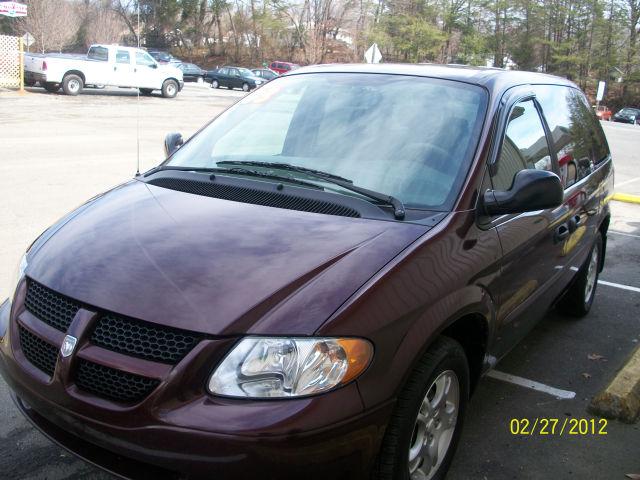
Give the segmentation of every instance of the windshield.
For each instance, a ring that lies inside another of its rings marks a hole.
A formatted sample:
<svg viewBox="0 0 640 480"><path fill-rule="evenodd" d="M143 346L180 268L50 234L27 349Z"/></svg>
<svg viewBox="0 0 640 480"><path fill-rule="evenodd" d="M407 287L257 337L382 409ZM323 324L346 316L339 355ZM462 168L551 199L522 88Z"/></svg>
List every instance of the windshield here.
<svg viewBox="0 0 640 480"><path fill-rule="evenodd" d="M455 198L468 169L478 138L486 108L487 94L483 89L458 82L420 77L381 74L319 73L276 78L223 113L175 153L165 165L199 168L223 167L228 161L278 162L320 170L349 179L356 185L394 196L411 208L448 209ZM287 171L287 175L321 184L326 189L353 196L358 194L300 173Z"/></svg>
<svg viewBox="0 0 640 480"><path fill-rule="evenodd" d="M636 115L639 113L640 113L640 110L639 110L632 108L624 108L619 112L623 114Z"/></svg>

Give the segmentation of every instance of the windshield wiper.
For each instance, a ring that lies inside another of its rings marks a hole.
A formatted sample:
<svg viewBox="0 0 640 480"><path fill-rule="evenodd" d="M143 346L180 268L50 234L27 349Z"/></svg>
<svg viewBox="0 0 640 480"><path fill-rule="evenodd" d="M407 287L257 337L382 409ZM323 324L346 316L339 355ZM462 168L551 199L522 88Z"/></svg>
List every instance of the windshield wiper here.
<svg viewBox="0 0 640 480"><path fill-rule="evenodd" d="M401 200L389 195L354 185L353 181L330 173L285 163L273 162L220 160L216 164L241 165L274 168L299 172L340 186L348 190L355 192L372 199L392 206L394 210L394 217L400 220L404 218L406 213L404 205Z"/></svg>
<svg viewBox="0 0 640 480"><path fill-rule="evenodd" d="M270 162L248 161L223 160L216 162L218 164L254 166L275 168L309 174L319 177L343 181L352 184L353 181L331 173L282 162Z"/></svg>
<svg viewBox="0 0 640 480"><path fill-rule="evenodd" d="M170 170L183 171L189 171L201 173L209 173L234 174L259 177L267 179L284 181L303 186L320 190L324 190L324 188L316 184L297 179L290 177L275 175L238 167L232 168L200 167L173 166L169 165L165 166L161 165L150 170L143 175L146 177L160 171Z"/></svg>

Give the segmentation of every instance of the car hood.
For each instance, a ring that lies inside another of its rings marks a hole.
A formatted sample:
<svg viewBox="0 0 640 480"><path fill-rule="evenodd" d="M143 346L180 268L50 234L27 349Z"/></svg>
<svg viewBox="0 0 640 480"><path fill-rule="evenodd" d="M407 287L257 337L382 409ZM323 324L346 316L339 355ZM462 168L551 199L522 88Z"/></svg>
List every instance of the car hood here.
<svg viewBox="0 0 640 480"><path fill-rule="evenodd" d="M184 78L183 77L183 72L173 64L168 63L166 64L159 64L158 66L159 70L166 73L168 75L173 75L180 79Z"/></svg>
<svg viewBox="0 0 640 480"><path fill-rule="evenodd" d="M256 334L310 335L365 282L403 249L427 231L427 226L398 222L341 217L252 205L179 192L133 180L90 201L55 224L35 242L28 255L27 276L58 292L94 307L153 322L217 335Z"/></svg>

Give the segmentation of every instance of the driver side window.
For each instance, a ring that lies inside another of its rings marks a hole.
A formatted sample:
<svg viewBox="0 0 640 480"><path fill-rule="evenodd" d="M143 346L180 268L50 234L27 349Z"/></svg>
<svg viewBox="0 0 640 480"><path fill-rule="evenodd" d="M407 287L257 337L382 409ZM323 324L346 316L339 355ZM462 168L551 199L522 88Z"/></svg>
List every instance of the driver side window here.
<svg viewBox="0 0 640 480"><path fill-rule="evenodd" d="M155 65L155 62L151 56L146 53L142 52L136 52L136 64L140 66L150 66Z"/></svg>
<svg viewBox="0 0 640 480"><path fill-rule="evenodd" d="M511 111L496 166L493 170L492 181L494 190L510 190L515 176L519 171L526 169L553 170L549 148L541 120L533 99L516 104Z"/></svg>

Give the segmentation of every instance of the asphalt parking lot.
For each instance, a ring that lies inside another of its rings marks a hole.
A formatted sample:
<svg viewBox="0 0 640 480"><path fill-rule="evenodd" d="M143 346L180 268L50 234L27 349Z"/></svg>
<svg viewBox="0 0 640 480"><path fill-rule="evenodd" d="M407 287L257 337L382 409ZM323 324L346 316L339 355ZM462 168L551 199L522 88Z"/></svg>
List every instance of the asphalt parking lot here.
<svg viewBox="0 0 640 480"><path fill-rule="evenodd" d="M567 319L552 311L496 368L497 372L541 383L543 392L493 378L483 378L472 400L460 446L448 479L626 479L625 474L640 474L640 425L608 421L605 435L539 435L515 435L510 432L511 420L560 419L593 419L586 409L592 397L605 387L640 340L640 205L612 202L613 218L610 230L606 263L598 288L595 304L589 316L582 320ZM212 117L244 95L241 91L216 90L189 84L176 99L136 97L135 92L121 89L91 90L78 97L48 94L36 87L23 96L13 93L0 93L0 144L3 150L0 171L0 300L8 295L9 278L21 253L42 230L83 201L133 176L136 168L136 131L140 132L141 170L148 169L163 159L162 142L165 134L176 130L188 137ZM111 479L112 477L79 460L49 442L26 422L12 404L6 385L0 382L0 478L23 479ZM640 196L640 126L606 123L605 130L614 156L617 191ZM576 394L572 399L558 399L551 388Z"/></svg>

